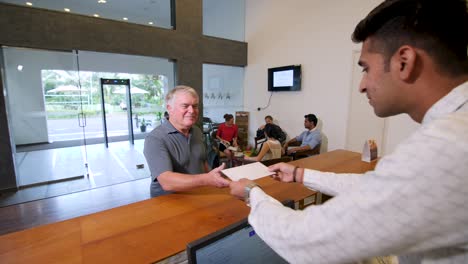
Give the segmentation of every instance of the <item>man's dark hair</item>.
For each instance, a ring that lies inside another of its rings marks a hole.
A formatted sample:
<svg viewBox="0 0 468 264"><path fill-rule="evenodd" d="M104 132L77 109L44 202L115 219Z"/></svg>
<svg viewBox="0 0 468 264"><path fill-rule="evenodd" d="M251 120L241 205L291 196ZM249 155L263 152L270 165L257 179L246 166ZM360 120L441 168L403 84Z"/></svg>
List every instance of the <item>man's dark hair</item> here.
<svg viewBox="0 0 468 264"><path fill-rule="evenodd" d="M468 21L467 0L386 0L369 13L356 27L352 35L353 42L360 43L371 37L371 50L383 54L385 61L385 68L388 72L390 57L403 45L409 45L423 50L432 57L440 72L453 76L461 75L468 72L467 50L468 46Z"/></svg>
<svg viewBox="0 0 468 264"><path fill-rule="evenodd" d="M273 117L271 115L267 115L267 117L266 115L264 119L268 119L273 120Z"/></svg>
<svg viewBox="0 0 468 264"><path fill-rule="evenodd" d="M317 117L313 114L308 114L303 117L309 121L309 122L313 122L315 127L317 124Z"/></svg>

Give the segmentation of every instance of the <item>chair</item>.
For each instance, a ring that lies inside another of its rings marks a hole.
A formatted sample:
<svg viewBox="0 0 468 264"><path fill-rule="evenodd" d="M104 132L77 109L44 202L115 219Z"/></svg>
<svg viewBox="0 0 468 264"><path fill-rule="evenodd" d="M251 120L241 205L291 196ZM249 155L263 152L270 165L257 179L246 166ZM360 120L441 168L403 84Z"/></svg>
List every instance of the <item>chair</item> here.
<svg viewBox="0 0 468 264"><path fill-rule="evenodd" d="M295 153L294 153L291 155L294 161L302 158L310 157L308 156L316 155L320 154L321 144L318 144L312 149ZM292 143L288 146L300 146L301 142L299 141Z"/></svg>
<svg viewBox="0 0 468 264"><path fill-rule="evenodd" d="M210 167L215 169L216 165L221 165L224 161L227 165L227 158L224 152L220 151L219 148L220 140L216 138L217 129L213 129L213 130L211 133L211 138L210 143L211 141L211 147L218 157L219 164L213 164L215 165Z"/></svg>
<svg viewBox="0 0 468 264"><path fill-rule="evenodd" d="M265 137L255 137L254 140L255 143L254 148L255 152L258 153L260 152L263 145L267 140L267 138Z"/></svg>

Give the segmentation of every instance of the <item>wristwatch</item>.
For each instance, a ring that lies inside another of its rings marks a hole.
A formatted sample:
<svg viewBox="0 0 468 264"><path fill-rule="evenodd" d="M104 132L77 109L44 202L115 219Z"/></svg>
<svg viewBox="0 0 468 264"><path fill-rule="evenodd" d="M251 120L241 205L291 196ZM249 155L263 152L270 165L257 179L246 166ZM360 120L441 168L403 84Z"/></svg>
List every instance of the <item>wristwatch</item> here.
<svg viewBox="0 0 468 264"><path fill-rule="evenodd" d="M245 186L244 192L245 191L244 195L244 199L248 207L249 205L250 207L250 192L252 189L252 188L256 187L260 187L257 183L253 182Z"/></svg>

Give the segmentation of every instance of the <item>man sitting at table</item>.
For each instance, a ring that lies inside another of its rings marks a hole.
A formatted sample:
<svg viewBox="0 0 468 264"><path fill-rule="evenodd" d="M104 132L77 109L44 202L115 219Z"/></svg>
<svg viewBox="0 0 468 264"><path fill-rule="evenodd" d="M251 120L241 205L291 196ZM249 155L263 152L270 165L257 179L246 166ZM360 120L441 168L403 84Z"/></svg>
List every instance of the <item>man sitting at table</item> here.
<svg viewBox="0 0 468 264"><path fill-rule="evenodd" d="M283 145L283 150L287 155L294 155L292 154L303 152L312 149L321 143L322 138L320 131L316 128L317 122L317 117L313 114L308 114L303 117L305 118L304 122L304 126L307 130L303 132L298 136L293 138ZM301 145L298 147L289 147L290 143L301 142Z"/></svg>
<svg viewBox="0 0 468 264"><path fill-rule="evenodd" d="M220 188L229 186L229 182L221 176L220 171L224 168L224 164L208 172L208 167L201 129L194 125L198 119L199 113L199 96L193 88L186 86L177 86L166 95L166 107L169 114L169 120L157 127L146 137L144 145L144 154L151 172L152 180L150 190L151 196L154 197L173 191L182 191L201 186L212 186Z"/></svg>

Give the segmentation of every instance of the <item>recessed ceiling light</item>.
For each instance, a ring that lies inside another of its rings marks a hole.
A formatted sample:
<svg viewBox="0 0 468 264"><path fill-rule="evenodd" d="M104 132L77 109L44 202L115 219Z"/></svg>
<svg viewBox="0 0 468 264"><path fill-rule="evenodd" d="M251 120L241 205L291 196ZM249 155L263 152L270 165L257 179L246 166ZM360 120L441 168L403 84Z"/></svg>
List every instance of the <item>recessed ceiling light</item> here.
<svg viewBox="0 0 468 264"><path fill-rule="evenodd" d="M99 17L99 14L93 14L94 17Z"/></svg>
<svg viewBox="0 0 468 264"><path fill-rule="evenodd" d="M23 65L18 65L17 68L17 70L21 72L23 69Z"/></svg>
<svg viewBox="0 0 468 264"><path fill-rule="evenodd" d="M123 20L127 21L129 19L127 17L123 17Z"/></svg>
<svg viewBox="0 0 468 264"><path fill-rule="evenodd" d="M108 1L104 0L98 0L98 3L106 3Z"/></svg>
<svg viewBox="0 0 468 264"><path fill-rule="evenodd" d="M153 25L153 22L149 21L151 22L148 22L149 25Z"/></svg>
<svg viewBox="0 0 468 264"><path fill-rule="evenodd" d="M26 2L26 5L30 6L34 5L30 2Z"/></svg>
<svg viewBox="0 0 468 264"><path fill-rule="evenodd" d="M64 8L65 13L66 12L70 12L71 10L68 8Z"/></svg>

